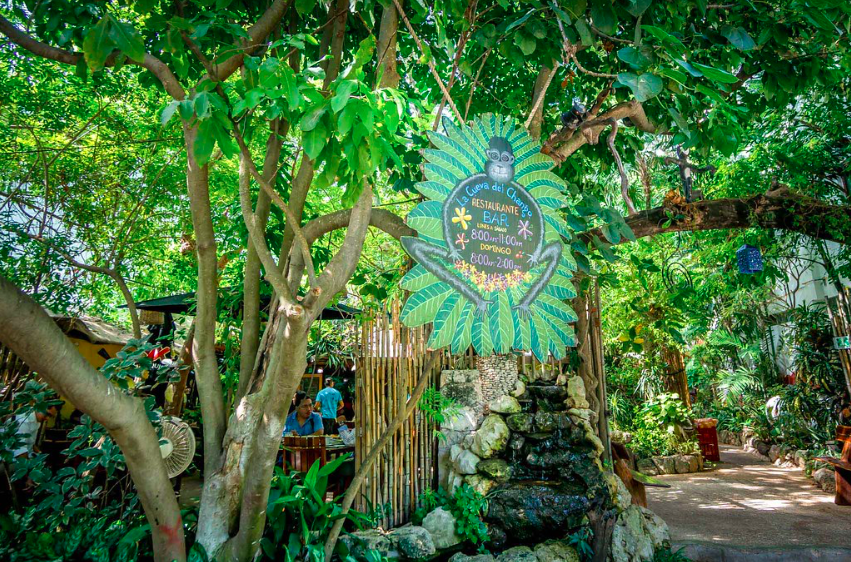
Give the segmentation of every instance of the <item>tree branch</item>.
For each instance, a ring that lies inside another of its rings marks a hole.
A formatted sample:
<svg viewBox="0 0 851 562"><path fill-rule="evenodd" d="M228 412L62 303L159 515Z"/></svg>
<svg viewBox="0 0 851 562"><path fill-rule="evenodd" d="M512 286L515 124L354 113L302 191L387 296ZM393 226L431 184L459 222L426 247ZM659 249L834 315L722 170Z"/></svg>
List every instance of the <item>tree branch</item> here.
<svg viewBox="0 0 851 562"><path fill-rule="evenodd" d="M625 219L637 239L667 232L749 228L782 229L798 232L817 239L830 240L847 245L851 239L851 206L839 206L827 204L805 196L791 193L786 187L749 197L698 201L693 203L680 205L669 202L662 206L650 210L638 212ZM598 228L579 234L582 241L589 242L596 236L603 238L602 228ZM684 218L674 220L669 217L679 215ZM621 239L620 243L625 243L627 239Z"/></svg>
<svg viewBox="0 0 851 562"><path fill-rule="evenodd" d="M160 454L157 436L148 419L140 400L121 392L86 361L39 305L4 278L0 276L0 341L37 372L54 390L72 402L80 410L105 427L121 449L151 528L156 562L184 561L186 557L182 521L175 496Z"/></svg>
<svg viewBox="0 0 851 562"><path fill-rule="evenodd" d="M14 43L39 57L75 66L84 55L80 53L76 53L50 46L35 39L18 29L4 17L0 16L0 33L4 34ZM184 100L185 92L179 81L167 65L153 55L146 53L143 61L136 61L128 58L127 63L141 66L147 69L159 79L168 93L176 100ZM106 67L114 66L119 52L117 51L108 57L105 63Z"/></svg>
<svg viewBox="0 0 851 562"><path fill-rule="evenodd" d="M296 218L290 208L282 198L262 176L258 171L252 160L249 150L240 132L237 124L233 121L233 131L249 171L264 191L269 195L272 200L284 213L288 222L292 224L293 233L300 244L302 253L307 269L309 281L311 288L317 288L317 283L315 273L309 246L303 234L299 225L300 221Z"/></svg>
<svg viewBox="0 0 851 562"><path fill-rule="evenodd" d="M33 240L37 241L51 249L74 267L94 273L106 275L115 281L125 301L131 318L131 322L133 329L134 337L138 339L142 337L141 331L141 327L135 301L122 275L115 269L107 267L90 265L79 261L75 259L69 254L48 240L39 235L34 235L22 230L20 233Z"/></svg>
<svg viewBox="0 0 851 562"><path fill-rule="evenodd" d="M636 211L634 204L629 195L629 180L624 168L621 157L615 146L614 141L616 137L618 129L618 125L616 120L611 120L611 131L607 138L607 144L615 160L621 181L621 193L630 215L634 214Z"/></svg>
<svg viewBox="0 0 851 562"><path fill-rule="evenodd" d="M275 0L272 4L254 25L247 30L249 39L242 42L239 54L233 56L220 63L213 65L213 74L208 76L212 81L223 82L242 66L246 54L253 50L268 36L290 8L294 0Z"/></svg>
<svg viewBox="0 0 851 562"><path fill-rule="evenodd" d="M429 56L427 63L431 73L437 82L442 93L448 102L460 124L464 123L463 118L451 97L446 87L436 69L433 61ZM409 32L414 39L420 52L425 56L425 49L420 39L414 30L402 7L398 0L393 0L394 5L402 18Z"/></svg>
<svg viewBox="0 0 851 562"><path fill-rule="evenodd" d="M627 118L641 131L655 133L657 128L649 121L644 112L642 105L636 99L628 102L624 102L605 112L596 119L581 124L582 131L588 131L588 135L574 135L572 130L563 129L552 134L542 148L540 152L550 155L555 161L557 165L562 163L582 146L592 140L596 141L600 131L610 124L611 120L619 120Z"/></svg>

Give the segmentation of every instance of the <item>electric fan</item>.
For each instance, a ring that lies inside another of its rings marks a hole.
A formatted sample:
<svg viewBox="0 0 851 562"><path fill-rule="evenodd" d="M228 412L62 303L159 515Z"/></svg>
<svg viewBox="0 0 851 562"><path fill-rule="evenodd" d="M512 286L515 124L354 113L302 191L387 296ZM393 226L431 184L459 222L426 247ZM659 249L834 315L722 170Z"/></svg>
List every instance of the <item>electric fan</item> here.
<svg viewBox="0 0 851 562"><path fill-rule="evenodd" d="M188 424L176 417L167 416L162 418L162 435L159 442L160 450L169 478L174 478L183 472L192 461L196 446L194 434Z"/></svg>

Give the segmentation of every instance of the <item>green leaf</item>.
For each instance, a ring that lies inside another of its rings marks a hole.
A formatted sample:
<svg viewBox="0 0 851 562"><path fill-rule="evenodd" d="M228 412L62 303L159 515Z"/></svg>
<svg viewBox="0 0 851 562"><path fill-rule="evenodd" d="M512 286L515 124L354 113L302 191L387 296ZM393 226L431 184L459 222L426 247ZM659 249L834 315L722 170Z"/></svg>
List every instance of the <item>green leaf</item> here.
<svg viewBox="0 0 851 562"><path fill-rule="evenodd" d="M751 37L744 28L740 26L736 27L726 25L721 28L721 34L731 42L734 46L743 51L746 51L754 49L756 45Z"/></svg>
<svg viewBox="0 0 851 562"><path fill-rule="evenodd" d="M505 30L505 34L518 27L522 25L535 13L536 9L531 9L523 16L513 22L507 26Z"/></svg>
<svg viewBox="0 0 851 562"><path fill-rule="evenodd" d="M294 111L298 109L301 103L301 94L298 88L296 75L292 69L287 65L282 65L280 68L280 72L281 84L286 93L286 99L290 111Z"/></svg>
<svg viewBox="0 0 851 562"><path fill-rule="evenodd" d="M166 105L161 114L161 123L164 128L171 119L178 108L179 104L178 100L175 100Z"/></svg>
<svg viewBox="0 0 851 562"><path fill-rule="evenodd" d="M211 107L206 92L198 93L194 100L194 111L199 120L203 120L209 118L211 114Z"/></svg>
<svg viewBox="0 0 851 562"><path fill-rule="evenodd" d="M328 139L328 134L323 124L319 123L317 126L305 134L303 144L305 152L311 160L315 160L318 158L326 144Z"/></svg>
<svg viewBox="0 0 851 562"><path fill-rule="evenodd" d="M120 22L110 16L106 16L111 20L110 30L109 34L115 45L131 59L142 62L146 54L143 39L136 29L131 24Z"/></svg>
<svg viewBox="0 0 851 562"><path fill-rule="evenodd" d="M470 346L472 338L471 331L474 318L473 310L473 306L471 302L467 301L458 320L455 327L454 334L451 345L451 352L456 355L464 354Z"/></svg>
<svg viewBox="0 0 851 562"><path fill-rule="evenodd" d="M625 47L617 51L618 58L628 64L633 68L637 70L641 70L652 64L654 57L652 48L645 45L638 48L632 47Z"/></svg>
<svg viewBox="0 0 851 562"><path fill-rule="evenodd" d="M414 292L439 281L436 276L435 276L424 268L421 264L416 264L411 270L407 272L400 282L400 287L405 290Z"/></svg>
<svg viewBox="0 0 851 562"><path fill-rule="evenodd" d="M699 70L695 68L687 61L676 58L672 59L672 60L693 76L696 77L702 77L703 73Z"/></svg>
<svg viewBox="0 0 851 562"><path fill-rule="evenodd" d="M400 315L400 319L407 327L416 327L433 321L438 309L443 302L453 291L450 286L442 282L438 282L428 286L409 297L406 302ZM403 243L406 236L402 238Z"/></svg>
<svg viewBox="0 0 851 562"><path fill-rule="evenodd" d="M709 66L697 63L693 63L694 67L702 72L704 77L712 81L727 84L737 83L739 79L736 76L725 70L719 69Z"/></svg>
<svg viewBox="0 0 851 562"><path fill-rule="evenodd" d="M493 352L493 342L491 336L489 324L487 318L476 317L473 322L471 333L473 347L480 356L490 356Z"/></svg>
<svg viewBox="0 0 851 562"><path fill-rule="evenodd" d="M586 21L582 18L578 18L575 23L575 27L580 37L581 44L584 46L591 46L593 43L593 37L589 26Z"/></svg>
<svg viewBox="0 0 851 562"><path fill-rule="evenodd" d="M451 344L455 333L455 328L467 301L457 293L451 293L443 303L437 312L433 324L433 330L428 342L428 347L434 349L439 349Z"/></svg>
<svg viewBox="0 0 851 562"><path fill-rule="evenodd" d="M641 26L643 30L649 33L663 44L669 52L673 51L673 53L682 56L688 50L678 38L661 28L654 26L645 24Z"/></svg>
<svg viewBox="0 0 851 562"><path fill-rule="evenodd" d="M550 2L550 5L559 18L567 25L571 25L572 21L569 15L563 10L562 10L554 0Z"/></svg>
<svg viewBox="0 0 851 562"><path fill-rule="evenodd" d="M88 30L83 42L83 52L89 69L93 72L101 70L104 66L105 61L111 53L115 45L112 39L109 35L108 18L103 18L95 25Z"/></svg>
<svg viewBox="0 0 851 562"><path fill-rule="evenodd" d="M296 10L299 16L303 17L308 14L311 13L316 4L316 0L296 0L295 4Z"/></svg>
<svg viewBox="0 0 851 562"><path fill-rule="evenodd" d="M685 119L679 111L672 107L669 107L668 110L669 113L674 120L676 124L685 135L690 138L691 136L691 132Z"/></svg>
<svg viewBox="0 0 851 562"><path fill-rule="evenodd" d="M345 107L351 96L358 88L358 83L354 80L344 80L338 84L335 95L331 101L331 108L334 113L337 113Z"/></svg>
<svg viewBox="0 0 851 562"><path fill-rule="evenodd" d="M524 56L529 56L535 51L537 44L536 39L532 36L519 33L515 35L514 41Z"/></svg>
<svg viewBox="0 0 851 562"><path fill-rule="evenodd" d="M592 0L591 5L591 17L594 25L604 33L611 35L616 31L617 23L617 18L612 4L612 0Z"/></svg>
<svg viewBox="0 0 851 562"><path fill-rule="evenodd" d="M637 101L642 102L649 100L658 95L663 90L663 82L659 77L652 74L643 74L639 76L632 73L618 73L618 80L621 84L625 85L631 89Z"/></svg>
<svg viewBox="0 0 851 562"><path fill-rule="evenodd" d="M617 256L612 250L610 245L602 241L596 235L592 239L594 245L606 261L611 262L617 261Z"/></svg>
<svg viewBox="0 0 851 562"><path fill-rule="evenodd" d="M653 0L629 0L626 8L627 12L634 17L638 17L644 13L651 4Z"/></svg>
<svg viewBox="0 0 851 562"><path fill-rule="evenodd" d="M688 79L686 74L676 70L668 68L661 68L657 70L660 75L673 80L680 84L685 85Z"/></svg>
<svg viewBox="0 0 851 562"><path fill-rule="evenodd" d="M308 111L302 118L300 122L300 128L305 132L313 130L318 125L320 120L327 110L327 101L323 101Z"/></svg>
<svg viewBox="0 0 851 562"><path fill-rule="evenodd" d="M426 201L417 205L408 215L406 222L410 227L416 230L420 236L440 241L443 241L443 229L442 204L436 201Z"/></svg>
<svg viewBox="0 0 851 562"><path fill-rule="evenodd" d="M216 143L215 135L212 129L215 123L213 119L200 122L197 135L193 145L193 154L199 166L205 166L208 162Z"/></svg>

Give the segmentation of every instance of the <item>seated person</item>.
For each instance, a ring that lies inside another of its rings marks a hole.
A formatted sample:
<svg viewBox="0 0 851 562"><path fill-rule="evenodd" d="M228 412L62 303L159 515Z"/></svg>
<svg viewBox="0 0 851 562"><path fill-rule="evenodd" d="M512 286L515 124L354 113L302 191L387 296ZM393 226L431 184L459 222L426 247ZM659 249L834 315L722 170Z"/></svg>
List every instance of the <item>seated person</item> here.
<svg viewBox="0 0 851 562"><path fill-rule="evenodd" d="M284 430L284 435L301 436L324 435L323 421L321 417L318 413L313 412L313 407L312 400L303 392L297 392L295 402L297 405L296 409L287 417Z"/></svg>

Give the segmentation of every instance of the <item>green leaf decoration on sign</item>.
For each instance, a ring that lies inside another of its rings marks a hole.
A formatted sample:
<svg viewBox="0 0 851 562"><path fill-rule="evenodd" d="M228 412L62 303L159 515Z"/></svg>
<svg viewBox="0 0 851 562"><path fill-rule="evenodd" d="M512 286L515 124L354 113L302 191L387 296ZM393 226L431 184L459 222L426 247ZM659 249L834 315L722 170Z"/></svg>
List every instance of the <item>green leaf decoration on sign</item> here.
<svg viewBox="0 0 851 562"><path fill-rule="evenodd" d="M575 344L571 323L577 318L567 300L576 296L571 278L577 266L567 243L574 236L564 217L565 209L572 217L577 212L569 208L566 183L552 171L553 159L540 153L541 144L512 119L486 114L461 127L444 118L443 133L427 133L433 147L425 150L424 180L414 188L427 199L413 208L406 221L418 236L401 238L404 248L418 263L401 279L400 288L412 292L402 309L401 322L410 327L434 323L427 345L432 349L449 346L453 354L463 354L471 345L480 356L530 350L541 360L564 357L566 346Z"/></svg>
<svg viewBox="0 0 851 562"><path fill-rule="evenodd" d="M406 302L401 313L400 318L403 323L410 327L419 326L433 321L442 303L453 292L450 286L442 282L438 282L428 286L412 295Z"/></svg>

